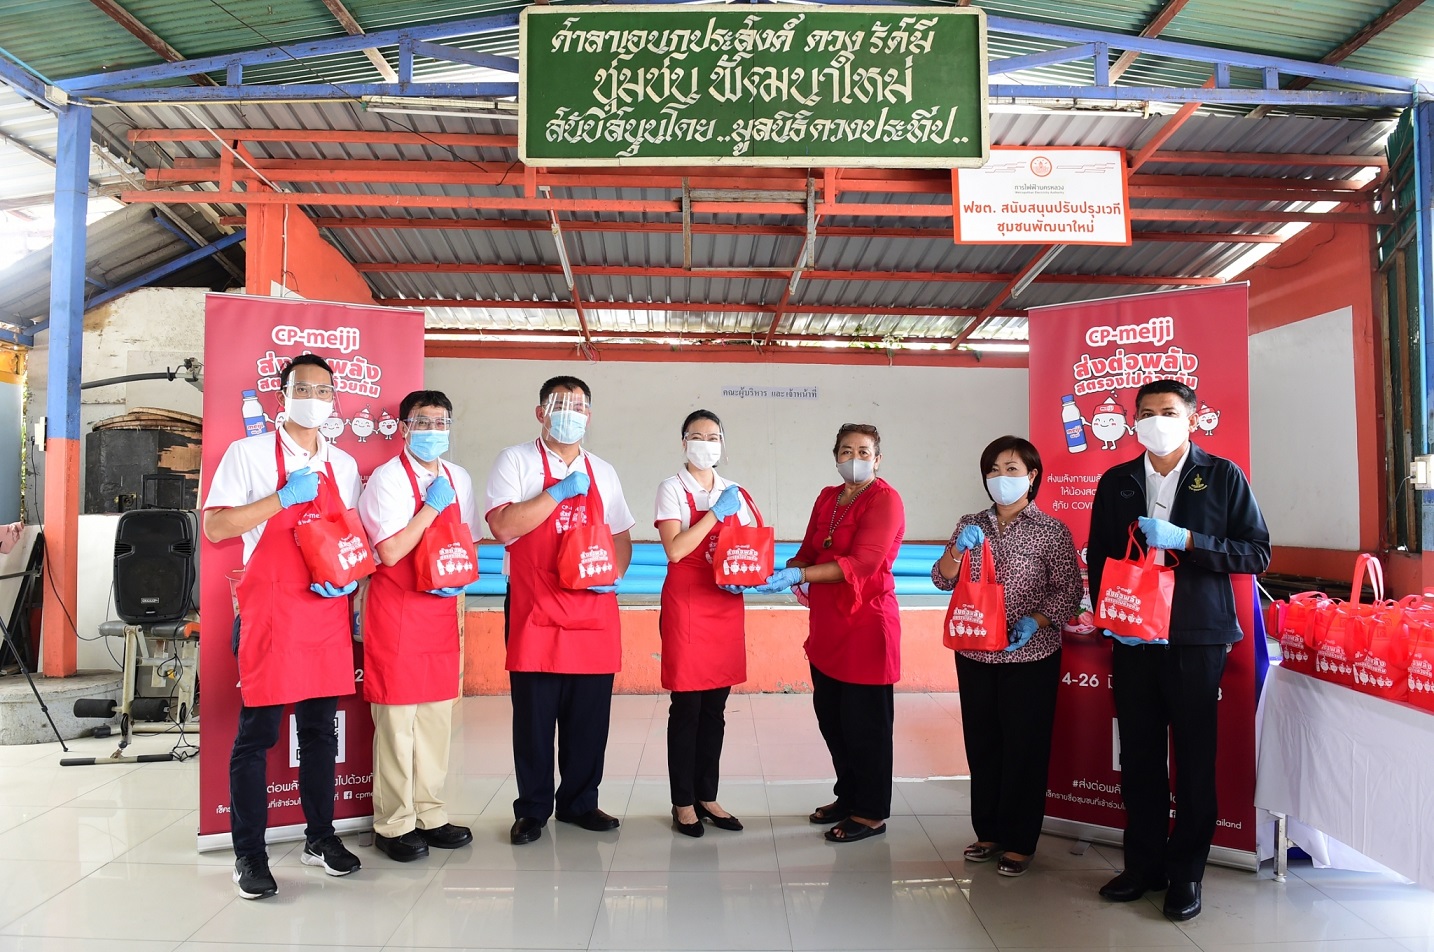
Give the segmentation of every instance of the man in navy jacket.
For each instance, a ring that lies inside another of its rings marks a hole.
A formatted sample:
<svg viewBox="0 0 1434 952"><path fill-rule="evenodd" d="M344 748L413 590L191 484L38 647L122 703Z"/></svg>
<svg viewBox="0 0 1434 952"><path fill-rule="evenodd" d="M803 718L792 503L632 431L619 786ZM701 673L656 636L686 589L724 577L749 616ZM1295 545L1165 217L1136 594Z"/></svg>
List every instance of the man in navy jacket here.
<svg viewBox="0 0 1434 952"><path fill-rule="evenodd" d="M1198 405L1195 391L1177 381L1163 380L1144 385L1136 396L1136 434L1147 452L1137 459L1112 468L1101 477L1093 502L1087 555L1090 591L1097 598L1106 559L1124 557L1131 525L1138 524L1137 538L1160 550L1167 564L1177 563L1168 643L1148 643L1113 635L1113 689L1119 724L1122 796L1126 810L1125 870L1100 890L1102 897L1119 902L1135 901L1148 891L1167 888L1164 915L1178 922L1200 914L1200 885L1217 821L1215 773L1219 687L1230 645L1241 639L1230 575L1263 573L1270 560L1269 534L1244 474L1233 462L1207 453L1190 442ZM1166 754L1172 739L1176 775L1176 819L1172 830L1169 824L1170 777Z"/></svg>

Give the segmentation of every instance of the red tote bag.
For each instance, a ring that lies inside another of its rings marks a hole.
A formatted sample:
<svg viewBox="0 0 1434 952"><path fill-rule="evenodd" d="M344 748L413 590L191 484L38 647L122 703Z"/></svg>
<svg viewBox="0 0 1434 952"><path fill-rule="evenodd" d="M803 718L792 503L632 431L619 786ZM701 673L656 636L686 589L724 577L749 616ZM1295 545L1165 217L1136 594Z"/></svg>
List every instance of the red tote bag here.
<svg viewBox="0 0 1434 952"><path fill-rule="evenodd" d="M1434 711L1434 620L1421 618L1409 626L1407 682L1407 702L1426 710Z"/></svg>
<svg viewBox="0 0 1434 952"><path fill-rule="evenodd" d="M739 491L746 501L755 519L755 526L742 526L735 515L723 520L712 556L712 562L716 584L749 586L763 584L774 570L775 533L773 528L764 524L760 513L745 489L739 487Z"/></svg>
<svg viewBox="0 0 1434 952"><path fill-rule="evenodd" d="M417 588L422 592L442 588L457 588L466 586L479 578L478 563L475 544L468 526L462 521L459 507L456 501L444 509L421 537L413 552ZM415 513L422 509L423 499L419 492L416 474L405 453L402 459L416 502ZM452 484L452 478L446 467L442 467L443 476Z"/></svg>
<svg viewBox="0 0 1434 952"><path fill-rule="evenodd" d="M996 579L993 555L988 541L982 543L979 580L971 578L971 549L962 554L955 585L943 625L943 643L947 648L958 651L1002 651L1008 644L1004 588Z"/></svg>
<svg viewBox="0 0 1434 952"><path fill-rule="evenodd" d="M571 590L583 590L598 586L614 585L618 578L615 546L612 533L605 521L602 503L589 463L588 466L591 485L583 511L583 522L572 526L561 535L558 553L559 586Z"/></svg>
<svg viewBox="0 0 1434 952"><path fill-rule="evenodd" d="M1148 546L1142 555L1141 548L1135 537L1136 523L1131 524L1126 555L1123 560L1109 559L1105 562L1100 593L1095 609L1096 624L1115 634L1148 642L1168 640L1171 611L1175 579L1173 566L1160 565L1155 562L1157 549ZM1168 555L1174 561L1174 553Z"/></svg>
<svg viewBox="0 0 1434 952"><path fill-rule="evenodd" d="M1390 700L1405 700L1408 690L1409 637L1407 627L1400 615L1399 609L1379 617L1358 620L1356 627L1358 645L1353 662L1352 684L1355 689L1370 695Z"/></svg>
<svg viewBox="0 0 1434 952"><path fill-rule="evenodd" d="M1390 611L1392 606L1383 604L1383 585L1382 566L1373 556L1361 553L1356 562L1350 600L1346 602L1332 601L1316 610L1309 637L1314 647L1313 675L1328 682L1354 687L1354 662L1362 629L1367 621ZM1373 604L1361 604L1363 584L1366 575L1370 580L1374 594Z"/></svg>
<svg viewBox="0 0 1434 952"><path fill-rule="evenodd" d="M1278 609L1277 623L1268 630L1275 631L1281 647L1282 667L1308 674L1314 673L1315 651L1311 638L1311 632L1316 613L1321 606L1329 605L1332 601L1322 592L1307 592L1291 596L1288 603L1276 602L1271 606Z"/></svg>
<svg viewBox="0 0 1434 952"><path fill-rule="evenodd" d="M361 520L355 509L343 509L332 481L329 491L320 493L323 504L315 500L316 514L294 528L296 541L314 584L330 583L338 589L374 573L376 567Z"/></svg>

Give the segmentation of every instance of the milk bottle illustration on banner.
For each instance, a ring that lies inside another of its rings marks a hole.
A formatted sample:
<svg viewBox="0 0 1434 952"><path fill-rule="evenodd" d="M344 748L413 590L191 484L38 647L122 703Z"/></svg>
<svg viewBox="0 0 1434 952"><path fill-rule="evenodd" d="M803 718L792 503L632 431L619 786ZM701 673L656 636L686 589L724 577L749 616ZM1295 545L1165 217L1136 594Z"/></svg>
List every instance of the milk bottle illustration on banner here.
<svg viewBox="0 0 1434 952"><path fill-rule="evenodd" d="M254 389L243 390L241 409L246 437L251 436L261 435L267 431L266 417Z"/></svg>
<svg viewBox="0 0 1434 952"><path fill-rule="evenodd" d="M1080 410L1076 405L1074 395L1068 394L1062 396L1061 416L1068 450L1071 454L1085 452L1088 447L1083 427L1084 422Z"/></svg>

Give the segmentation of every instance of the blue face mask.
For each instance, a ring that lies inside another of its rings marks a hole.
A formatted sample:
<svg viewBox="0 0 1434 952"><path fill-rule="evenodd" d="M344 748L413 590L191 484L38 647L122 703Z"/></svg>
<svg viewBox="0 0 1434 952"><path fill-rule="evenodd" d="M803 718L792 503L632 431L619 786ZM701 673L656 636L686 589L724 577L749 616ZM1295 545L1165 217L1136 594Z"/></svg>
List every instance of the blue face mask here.
<svg viewBox="0 0 1434 952"><path fill-rule="evenodd" d="M571 410L556 410L550 414L548 422L550 436L560 444L577 444L584 438L588 418L585 414Z"/></svg>
<svg viewBox="0 0 1434 952"><path fill-rule="evenodd" d="M410 434L409 447L414 456L424 462L432 462L448 451L450 442L450 436L448 432L433 431L415 431Z"/></svg>

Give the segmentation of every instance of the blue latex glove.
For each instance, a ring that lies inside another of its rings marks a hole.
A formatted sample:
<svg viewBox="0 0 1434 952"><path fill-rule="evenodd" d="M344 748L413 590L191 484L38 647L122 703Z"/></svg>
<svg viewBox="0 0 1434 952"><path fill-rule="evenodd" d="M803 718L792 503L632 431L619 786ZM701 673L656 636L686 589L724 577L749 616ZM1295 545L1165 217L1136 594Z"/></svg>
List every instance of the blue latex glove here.
<svg viewBox="0 0 1434 952"><path fill-rule="evenodd" d="M736 514L740 511L741 501L740 489L734 484L725 488L711 507L711 511L715 518L720 521Z"/></svg>
<svg viewBox="0 0 1434 952"><path fill-rule="evenodd" d="M572 497L586 494L589 490L591 481L586 472L578 472L571 473L545 491L557 502L560 503Z"/></svg>
<svg viewBox="0 0 1434 952"><path fill-rule="evenodd" d="M455 597L465 591L464 587L442 587L435 589L427 590L427 593L433 595L441 597Z"/></svg>
<svg viewBox="0 0 1434 952"><path fill-rule="evenodd" d="M318 494L319 476L306 466L291 473L284 485L279 489L277 494L282 507L287 508L293 505L314 500Z"/></svg>
<svg viewBox="0 0 1434 952"><path fill-rule="evenodd" d="M801 568L784 568L774 572L763 584L751 587L750 591L759 594L775 594L787 590L801 581Z"/></svg>
<svg viewBox="0 0 1434 952"><path fill-rule="evenodd" d="M1144 641L1140 639L1131 637L1117 635L1108 630L1102 630L1105 637L1110 638L1124 645L1138 647L1149 645L1168 645L1168 640L1162 639L1151 641Z"/></svg>
<svg viewBox="0 0 1434 952"><path fill-rule="evenodd" d="M355 581L341 588L335 586L328 582L320 584L311 584L310 589L316 594L326 598L334 598L346 596L355 591L357 587L357 582Z"/></svg>
<svg viewBox="0 0 1434 952"><path fill-rule="evenodd" d="M1019 619L1013 627L1009 635L1009 643L1004 652L1013 652L1025 646L1038 630L1038 624L1032 616L1027 615Z"/></svg>
<svg viewBox="0 0 1434 952"><path fill-rule="evenodd" d="M743 594L746 590L744 586L738 585L718 585L719 588L730 593L737 594Z"/></svg>
<svg viewBox="0 0 1434 952"><path fill-rule="evenodd" d="M967 525L958 533L954 546L957 553L963 553L982 544L985 540L984 531L977 525Z"/></svg>
<svg viewBox="0 0 1434 952"><path fill-rule="evenodd" d="M430 484L425 494L425 504L441 513L444 509L456 501L456 494L451 483L446 475L438 475Z"/></svg>
<svg viewBox="0 0 1434 952"><path fill-rule="evenodd" d="M615 593L621 580L620 576L619 579L610 585L603 585L591 586L586 590L591 592L605 594Z"/></svg>
<svg viewBox="0 0 1434 952"><path fill-rule="evenodd" d="M1187 531L1164 520L1143 516L1138 518L1139 528L1146 538L1148 545L1155 548L1182 551L1186 549Z"/></svg>

